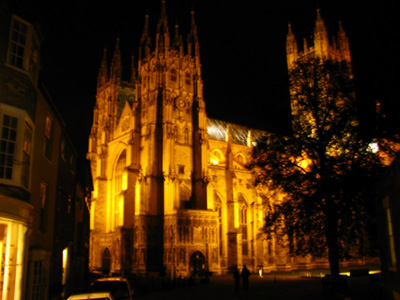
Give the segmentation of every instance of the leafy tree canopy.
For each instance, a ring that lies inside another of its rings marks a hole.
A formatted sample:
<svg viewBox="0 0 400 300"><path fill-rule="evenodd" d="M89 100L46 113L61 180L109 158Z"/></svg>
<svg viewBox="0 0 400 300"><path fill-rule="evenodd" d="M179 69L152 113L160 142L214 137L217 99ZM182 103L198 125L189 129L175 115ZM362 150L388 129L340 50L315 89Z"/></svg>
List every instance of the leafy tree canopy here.
<svg viewBox="0 0 400 300"><path fill-rule="evenodd" d="M269 210L264 229L266 233L281 231L287 235L290 254L303 256L310 254L316 257L329 257L332 275L339 274L339 260L365 255L368 248L368 231L371 220L371 201L367 191L385 165L382 157L391 160L394 155L393 144L376 136L375 141L379 142L380 151L379 156L371 145L371 137L363 135L358 120L352 74L348 65L332 61L322 61L315 58L298 62L289 74L292 110L292 135L284 137L271 134L260 144L255 147L249 165L254 174L255 183L261 196L268 199L270 191L281 191L284 196L282 201L267 201Z"/></svg>

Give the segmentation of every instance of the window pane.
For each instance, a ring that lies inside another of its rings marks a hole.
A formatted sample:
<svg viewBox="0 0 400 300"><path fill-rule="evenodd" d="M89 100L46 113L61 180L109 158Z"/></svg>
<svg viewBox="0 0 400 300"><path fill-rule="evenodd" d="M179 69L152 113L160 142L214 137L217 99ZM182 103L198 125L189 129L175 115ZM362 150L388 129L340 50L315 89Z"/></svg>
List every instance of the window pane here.
<svg viewBox="0 0 400 300"><path fill-rule="evenodd" d="M17 67L22 68L23 66L23 62L25 51L27 35L27 25L22 23L17 20L13 20L13 24L9 48L10 53L9 54L9 63Z"/></svg>
<svg viewBox="0 0 400 300"><path fill-rule="evenodd" d="M3 127L2 134L2 138L7 139L8 139L9 133L9 129L5 127Z"/></svg>
<svg viewBox="0 0 400 300"><path fill-rule="evenodd" d="M1 167L0 178L12 179L12 172L14 159L15 145L17 133L16 131L17 125L17 118L7 115L3 115L3 123L2 134L0 142L0 165Z"/></svg>

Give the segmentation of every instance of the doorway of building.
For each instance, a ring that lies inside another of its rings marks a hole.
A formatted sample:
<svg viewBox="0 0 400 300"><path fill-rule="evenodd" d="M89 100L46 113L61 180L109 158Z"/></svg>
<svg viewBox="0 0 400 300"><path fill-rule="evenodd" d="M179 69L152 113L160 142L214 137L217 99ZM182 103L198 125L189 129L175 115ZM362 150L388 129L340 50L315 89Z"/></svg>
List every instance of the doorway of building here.
<svg viewBox="0 0 400 300"><path fill-rule="evenodd" d="M190 265L191 275L194 276L204 276L206 273L206 263L204 255L199 251L195 251L191 256L190 261Z"/></svg>
<svg viewBox="0 0 400 300"><path fill-rule="evenodd" d="M111 256L110 252L108 248L106 248L103 253L102 258L102 272L103 274L108 275L110 273L111 265Z"/></svg>

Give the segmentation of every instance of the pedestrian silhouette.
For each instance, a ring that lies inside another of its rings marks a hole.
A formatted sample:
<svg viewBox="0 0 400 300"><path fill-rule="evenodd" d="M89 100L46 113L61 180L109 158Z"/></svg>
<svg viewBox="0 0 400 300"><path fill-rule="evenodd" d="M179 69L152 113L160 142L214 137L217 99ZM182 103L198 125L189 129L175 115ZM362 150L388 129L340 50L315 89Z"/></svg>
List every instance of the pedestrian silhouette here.
<svg viewBox="0 0 400 300"><path fill-rule="evenodd" d="M234 284L235 292L239 292L240 290L240 274L238 269L237 266L234 266L233 275L235 284L234 282Z"/></svg>
<svg viewBox="0 0 400 300"><path fill-rule="evenodd" d="M250 272L247 268L246 265L243 265L243 270L242 268L241 276L242 280L243 288L244 291L248 291L249 287L249 280Z"/></svg>

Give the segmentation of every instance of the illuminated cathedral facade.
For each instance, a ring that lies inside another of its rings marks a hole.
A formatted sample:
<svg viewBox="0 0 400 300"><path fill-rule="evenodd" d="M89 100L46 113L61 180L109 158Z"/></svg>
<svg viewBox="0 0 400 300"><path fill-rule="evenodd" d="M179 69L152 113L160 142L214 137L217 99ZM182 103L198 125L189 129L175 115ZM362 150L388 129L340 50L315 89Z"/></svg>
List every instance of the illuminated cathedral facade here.
<svg viewBox="0 0 400 300"><path fill-rule="evenodd" d="M108 66L106 51L99 72L93 123L89 140L88 160L90 160L94 187L90 209L90 270L95 272L148 274L154 272L165 272L175 277L207 274L225 274L234 266L241 268L244 264L253 272L300 268L327 265L327 261L318 261L311 258L290 258L281 244L281 236L266 241L259 232L263 226L265 201L275 201L280 195L268 199L261 199L252 185L252 173L245 167L253 146L265 133L238 125L208 118L203 93L199 45L194 15L191 11L191 26L185 44L176 25L174 33L170 34L164 0L162 1L161 14L154 39L149 34L149 16L147 15L139 49L138 67L131 63L131 81L122 81L121 58L118 39L110 66ZM317 17L314 50L329 54L342 52L328 43L322 19ZM312 46L299 53L293 34L289 29L288 40L288 65L299 57L310 53Z"/></svg>

